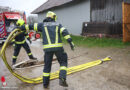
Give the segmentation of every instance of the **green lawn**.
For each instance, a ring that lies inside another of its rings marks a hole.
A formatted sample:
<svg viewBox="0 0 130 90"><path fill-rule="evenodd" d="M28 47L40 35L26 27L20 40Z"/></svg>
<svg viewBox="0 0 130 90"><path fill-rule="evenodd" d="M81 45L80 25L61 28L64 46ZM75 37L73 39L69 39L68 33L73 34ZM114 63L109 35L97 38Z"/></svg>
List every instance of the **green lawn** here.
<svg viewBox="0 0 130 90"><path fill-rule="evenodd" d="M71 38L72 36L73 41L76 46L80 46L87 47L85 46L90 47L112 47L123 48L127 46L130 46L130 42L128 43L124 43L123 44L122 39L108 38L95 38L89 37L75 36L72 35ZM67 42L65 41L64 41L65 43Z"/></svg>

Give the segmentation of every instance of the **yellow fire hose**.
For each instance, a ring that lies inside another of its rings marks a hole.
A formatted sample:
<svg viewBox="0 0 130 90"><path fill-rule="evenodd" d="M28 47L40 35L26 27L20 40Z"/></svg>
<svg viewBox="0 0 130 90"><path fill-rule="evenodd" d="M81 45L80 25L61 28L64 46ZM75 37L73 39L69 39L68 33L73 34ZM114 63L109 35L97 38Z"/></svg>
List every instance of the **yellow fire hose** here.
<svg viewBox="0 0 130 90"><path fill-rule="evenodd" d="M12 74L20 80L22 81L22 82L35 84L42 83L42 76L40 76L36 78L27 78L16 73L15 73L8 63L6 57L6 53L5 55L6 48L12 40L13 39L19 34L21 33L21 30L20 29L16 29L12 32L11 32L4 44L1 51L1 56L6 66L11 73ZM107 58L101 59L87 63L80 65L68 68L67 71L67 75L80 71L88 68L91 67L98 65L105 61L109 61L112 59L109 57L105 57ZM55 71L57 72L51 73L50 78L51 79L55 79L59 77L59 71Z"/></svg>

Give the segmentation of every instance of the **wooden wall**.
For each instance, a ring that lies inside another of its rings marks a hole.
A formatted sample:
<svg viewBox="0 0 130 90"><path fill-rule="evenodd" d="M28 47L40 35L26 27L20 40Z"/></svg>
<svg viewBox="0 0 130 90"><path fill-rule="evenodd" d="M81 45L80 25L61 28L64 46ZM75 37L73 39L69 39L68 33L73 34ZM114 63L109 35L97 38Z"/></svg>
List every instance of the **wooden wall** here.
<svg viewBox="0 0 130 90"><path fill-rule="evenodd" d="M91 0L91 21L94 22L101 22L116 23L122 23L122 0Z"/></svg>
<svg viewBox="0 0 130 90"><path fill-rule="evenodd" d="M82 35L85 33L89 34L93 33L91 34L96 34L97 32L97 34L101 33L111 35L122 35L122 4L123 0L90 0L90 22L88 22L87 21L88 25L85 30L85 26L83 26L83 30Z"/></svg>

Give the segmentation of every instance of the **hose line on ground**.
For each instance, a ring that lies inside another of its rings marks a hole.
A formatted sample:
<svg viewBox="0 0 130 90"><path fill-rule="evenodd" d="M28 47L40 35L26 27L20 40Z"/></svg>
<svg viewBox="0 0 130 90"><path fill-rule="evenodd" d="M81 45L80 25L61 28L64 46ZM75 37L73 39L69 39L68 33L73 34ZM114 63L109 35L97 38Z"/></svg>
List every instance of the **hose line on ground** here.
<svg viewBox="0 0 130 90"><path fill-rule="evenodd" d="M7 39L2 47L1 52L1 56L3 60L3 61L10 72L10 73L23 82L28 83L36 84L41 83L42 83L42 79L43 81L42 76L42 75L38 77L34 78L27 78L23 76L22 76L19 74L15 72L14 71L8 63L7 61L6 54L5 53L6 49L10 43L17 35L21 33L21 30L19 29L15 29L15 30L11 32ZM80 71L88 68L91 67L98 65L105 61L109 61L112 59L110 57L106 57L106 58L99 60L101 59L97 60L83 64L76 66L68 68L67 69L67 75ZM57 72L51 73L50 77L51 81L53 79L55 79L59 77L59 71L55 71Z"/></svg>

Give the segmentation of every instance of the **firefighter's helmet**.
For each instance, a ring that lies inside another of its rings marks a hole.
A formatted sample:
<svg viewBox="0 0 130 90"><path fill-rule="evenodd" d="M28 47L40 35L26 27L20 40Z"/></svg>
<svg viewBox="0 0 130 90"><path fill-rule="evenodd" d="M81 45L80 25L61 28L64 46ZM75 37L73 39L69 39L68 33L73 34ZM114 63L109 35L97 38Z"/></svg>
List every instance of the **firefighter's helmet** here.
<svg viewBox="0 0 130 90"><path fill-rule="evenodd" d="M26 23L24 21L23 19L18 19L18 22L17 20L16 25L21 26Z"/></svg>
<svg viewBox="0 0 130 90"><path fill-rule="evenodd" d="M46 17L49 17L55 20L56 22L57 17L55 13L51 11L48 11L46 15Z"/></svg>

